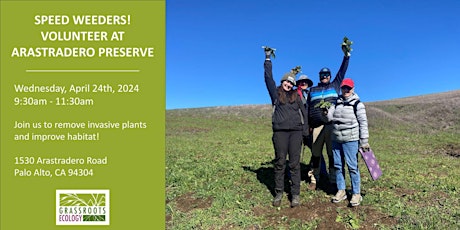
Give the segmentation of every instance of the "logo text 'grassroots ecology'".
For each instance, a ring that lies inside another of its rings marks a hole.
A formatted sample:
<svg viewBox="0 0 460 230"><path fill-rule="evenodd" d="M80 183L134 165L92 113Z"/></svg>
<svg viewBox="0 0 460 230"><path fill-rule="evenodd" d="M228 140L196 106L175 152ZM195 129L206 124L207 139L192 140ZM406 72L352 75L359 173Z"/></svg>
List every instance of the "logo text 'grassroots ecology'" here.
<svg viewBox="0 0 460 230"><path fill-rule="evenodd" d="M109 225L110 221L110 217L109 190L56 190L56 225Z"/></svg>

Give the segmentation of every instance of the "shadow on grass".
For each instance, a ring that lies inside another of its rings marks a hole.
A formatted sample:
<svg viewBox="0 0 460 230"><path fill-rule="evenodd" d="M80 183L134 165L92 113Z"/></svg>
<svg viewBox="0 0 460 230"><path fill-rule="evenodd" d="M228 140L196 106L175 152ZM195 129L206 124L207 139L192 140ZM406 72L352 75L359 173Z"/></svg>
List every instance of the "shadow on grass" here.
<svg viewBox="0 0 460 230"><path fill-rule="evenodd" d="M275 190L275 185L274 170L273 166L274 160L262 163L260 168L255 169L249 166L242 166L243 170L255 173L257 178L261 184L265 185L272 195L274 196L276 195ZM310 166L303 163L301 163L301 184L304 180L307 183L311 182L308 176L308 171L311 169ZM286 167L284 184L284 192L290 194L290 185L289 176L290 174L288 165L290 161L286 161Z"/></svg>
<svg viewBox="0 0 460 230"><path fill-rule="evenodd" d="M265 185L272 195L275 196L275 191L274 174L273 161L268 162L262 163L262 167L261 167L257 169L252 168L249 166L242 166L243 170L255 173L260 183Z"/></svg>

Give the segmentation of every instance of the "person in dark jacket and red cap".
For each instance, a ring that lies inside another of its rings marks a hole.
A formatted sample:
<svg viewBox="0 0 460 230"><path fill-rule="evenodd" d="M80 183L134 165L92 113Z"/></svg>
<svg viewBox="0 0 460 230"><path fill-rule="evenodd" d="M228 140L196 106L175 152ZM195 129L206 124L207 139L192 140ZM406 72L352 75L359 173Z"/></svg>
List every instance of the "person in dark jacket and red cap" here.
<svg viewBox="0 0 460 230"><path fill-rule="evenodd" d="M275 152L274 168L275 178L275 196L272 202L272 206L279 207L283 198L286 163L287 156L289 156L289 165L291 185L291 207L295 207L300 205L300 186L301 180L300 159L303 135L308 135L308 114L306 109L297 93L293 88L296 84L295 79L295 73L291 72L285 74L281 80L281 85L277 86L273 78L271 56L273 51L269 48L265 48L264 76L266 86L270 96L273 108L272 121L272 127L273 133L272 140Z"/></svg>

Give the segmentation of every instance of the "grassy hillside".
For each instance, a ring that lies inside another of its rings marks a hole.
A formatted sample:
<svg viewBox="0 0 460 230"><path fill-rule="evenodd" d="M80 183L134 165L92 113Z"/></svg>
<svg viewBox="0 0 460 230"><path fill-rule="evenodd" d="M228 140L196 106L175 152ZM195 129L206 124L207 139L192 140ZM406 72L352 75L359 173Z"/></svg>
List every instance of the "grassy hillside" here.
<svg viewBox="0 0 460 230"><path fill-rule="evenodd" d="M166 111L166 223L168 229L358 229L456 229L460 228L460 130L460 91L444 93L377 102L366 103L370 129L370 143L382 167L383 175L378 181L372 181L361 158L359 165L361 170L363 202L361 206L354 208L347 207L347 202L336 204L330 202L331 195L321 190L307 191L306 181L301 184L301 207L291 209L286 195L280 210L271 206L274 186L272 161L274 154L271 138L271 105L255 105L172 110ZM307 151L304 155L302 164L303 174L302 180L306 179L305 174L311 153Z"/></svg>

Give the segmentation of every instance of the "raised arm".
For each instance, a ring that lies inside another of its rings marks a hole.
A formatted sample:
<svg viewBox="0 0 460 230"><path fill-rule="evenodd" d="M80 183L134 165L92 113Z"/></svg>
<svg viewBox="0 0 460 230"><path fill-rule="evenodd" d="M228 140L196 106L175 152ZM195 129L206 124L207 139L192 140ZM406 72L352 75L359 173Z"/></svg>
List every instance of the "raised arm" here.
<svg viewBox="0 0 460 230"><path fill-rule="evenodd" d="M333 86L338 93L340 90L340 86L347 70L350 56L351 56L351 52L352 50L351 45L354 43L346 37L344 37L343 42L341 45L341 48L344 54L343 60L338 72L335 78L331 84L333 84Z"/></svg>
<svg viewBox="0 0 460 230"><path fill-rule="evenodd" d="M268 48L264 48L265 55L264 70L264 75L265 83L271 99L272 105L275 103L278 97L276 85L275 81L273 79L272 67L272 63L270 59L270 55L272 57L273 49L266 47Z"/></svg>
<svg viewBox="0 0 460 230"><path fill-rule="evenodd" d="M340 86L345 76L348 66L350 57L348 56L344 56L340 67L335 78L331 83L337 92L341 91L340 90Z"/></svg>

